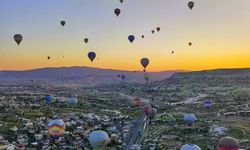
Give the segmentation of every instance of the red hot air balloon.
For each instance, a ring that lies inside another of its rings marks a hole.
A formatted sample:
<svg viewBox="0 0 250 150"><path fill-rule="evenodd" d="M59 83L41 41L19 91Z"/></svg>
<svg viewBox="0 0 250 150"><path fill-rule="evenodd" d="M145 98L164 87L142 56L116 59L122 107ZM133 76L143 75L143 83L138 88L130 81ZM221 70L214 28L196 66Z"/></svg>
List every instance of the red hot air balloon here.
<svg viewBox="0 0 250 150"><path fill-rule="evenodd" d="M240 149L238 141L234 138L232 137L224 137L219 140L218 150L238 150Z"/></svg>
<svg viewBox="0 0 250 150"><path fill-rule="evenodd" d="M140 107L141 103L141 99L137 97L133 100L134 107L135 106L136 107Z"/></svg>
<svg viewBox="0 0 250 150"><path fill-rule="evenodd" d="M143 111L146 116L148 116L150 113L151 106L149 105L145 105Z"/></svg>

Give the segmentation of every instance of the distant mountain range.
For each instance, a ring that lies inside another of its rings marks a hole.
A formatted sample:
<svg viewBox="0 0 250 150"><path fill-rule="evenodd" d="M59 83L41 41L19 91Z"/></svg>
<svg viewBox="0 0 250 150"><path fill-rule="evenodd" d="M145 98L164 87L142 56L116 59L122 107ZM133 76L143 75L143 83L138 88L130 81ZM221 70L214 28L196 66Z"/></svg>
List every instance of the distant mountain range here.
<svg viewBox="0 0 250 150"><path fill-rule="evenodd" d="M178 72L171 76L171 77L164 80L159 83L162 84L179 84L177 83L184 84L182 83L188 84L192 84L194 83L199 84L208 83L215 86L218 85L218 87L220 83L234 83L237 85L241 83L243 84L250 83L250 68L244 68L240 69L224 69L206 70L202 71L182 72Z"/></svg>
<svg viewBox="0 0 250 150"><path fill-rule="evenodd" d="M143 76L143 72L139 71L127 71L119 70L105 69L86 67L61 67L59 68L44 68L31 70L21 71L0 71L0 83L24 83L37 82L41 83L45 82L56 83L60 84L61 83L70 83L91 84L104 84L124 82L136 82L138 83L145 82ZM168 78L177 72L182 72L180 71L165 71L161 72L150 72L148 73L150 77L150 81L159 81ZM120 78L118 78L118 75L125 75L126 77L124 81Z"/></svg>

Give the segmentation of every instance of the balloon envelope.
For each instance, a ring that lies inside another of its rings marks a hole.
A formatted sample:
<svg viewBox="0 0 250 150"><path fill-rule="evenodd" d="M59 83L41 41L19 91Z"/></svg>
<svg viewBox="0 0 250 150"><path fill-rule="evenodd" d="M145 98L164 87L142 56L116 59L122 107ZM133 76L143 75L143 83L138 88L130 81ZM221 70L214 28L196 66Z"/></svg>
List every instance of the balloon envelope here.
<svg viewBox="0 0 250 150"><path fill-rule="evenodd" d="M15 42L19 45L23 39L23 36L20 34L15 34L14 37Z"/></svg>
<svg viewBox="0 0 250 150"><path fill-rule="evenodd" d="M188 6L190 9L190 10L194 7L194 3L195 2L192 1L188 2Z"/></svg>
<svg viewBox="0 0 250 150"><path fill-rule="evenodd" d="M129 34L128 39L131 43L135 40L135 36L134 35L130 35Z"/></svg>
<svg viewBox="0 0 250 150"><path fill-rule="evenodd" d="M211 108L213 104L212 100L205 100L204 103L204 107L208 108L207 109Z"/></svg>
<svg viewBox="0 0 250 150"><path fill-rule="evenodd" d="M70 105L74 105L77 104L78 101L77 98L70 98L69 97L68 102Z"/></svg>
<svg viewBox="0 0 250 150"><path fill-rule="evenodd" d="M200 150L202 149L198 146L194 144L186 144L182 146L180 150Z"/></svg>
<svg viewBox="0 0 250 150"><path fill-rule="evenodd" d="M133 100L133 103L135 107L139 107L141 104L141 99L137 97Z"/></svg>
<svg viewBox="0 0 250 150"><path fill-rule="evenodd" d="M122 11L118 8L117 7L114 11L114 13L117 15L115 16L119 16L121 12Z"/></svg>
<svg viewBox="0 0 250 150"><path fill-rule="evenodd" d="M84 38L84 42L87 43L88 43L89 39L88 41L88 38Z"/></svg>
<svg viewBox="0 0 250 150"><path fill-rule="evenodd" d="M109 141L109 137L107 133L103 131L99 130L91 132L88 139L90 143L93 148L104 148Z"/></svg>
<svg viewBox="0 0 250 150"><path fill-rule="evenodd" d="M64 135L65 129L65 122L64 124L63 120L59 119L55 119L48 123L48 131L49 135L53 137L54 138L58 138Z"/></svg>
<svg viewBox="0 0 250 150"><path fill-rule="evenodd" d="M150 113L150 109L151 109L153 108L149 105L145 105L143 109L143 112L146 113L144 114L148 116Z"/></svg>
<svg viewBox="0 0 250 150"><path fill-rule="evenodd" d="M140 61L141 65L145 68L147 67L149 63L149 59L147 58L142 58Z"/></svg>
<svg viewBox="0 0 250 150"><path fill-rule="evenodd" d="M123 80L127 77L125 75L121 75L121 77Z"/></svg>
<svg viewBox="0 0 250 150"><path fill-rule="evenodd" d="M92 61L90 62L93 62L94 58L95 60L96 54L95 52L89 52L88 54L88 58Z"/></svg>
<svg viewBox="0 0 250 150"><path fill-rule="evenodd" d="M160 27L158 27L155 29L159 32L160 31Z"/></svg>
<svg viewBox="0 0 250 150"><path fill-rule="evenodd" d="M185 114L184 116L184 120L189 126L192 125L196 120L197 122L197 119L194 114Z"/></svg>
<svg viewBox="0 0 250 150"><path fill-rule="evenodd" d="M234 138L232 137L224 137L219 140L218 150L238 150L240 149L238 141Z"/></svg>
<svg viewBox="0 0 250 150"><path fill-rule="evenodd" d="M157 109L156 108L152 108L152 106L149 110L149 114L148 115L150 119L154 118L157 112Z"/></svg>
<svg viewBox="0 0 250 150"><path fill-rule="evenodd" d="M147 81L149 81L149 74L145 73L144 74L144 79Z"/></svg>
<svg viewBox="0 0 250 150"><path fill-rule="evenodd" d="M60 22L63 27L66 23L65 21L64 21L62 21Z"/></svg>
<svg viewBox="0 0 250 150"><path fill-rule="evenodd" d="M44 98L44 102L48 104L50 104L53 100L53 96L49 95L46 95Z"/></svg>

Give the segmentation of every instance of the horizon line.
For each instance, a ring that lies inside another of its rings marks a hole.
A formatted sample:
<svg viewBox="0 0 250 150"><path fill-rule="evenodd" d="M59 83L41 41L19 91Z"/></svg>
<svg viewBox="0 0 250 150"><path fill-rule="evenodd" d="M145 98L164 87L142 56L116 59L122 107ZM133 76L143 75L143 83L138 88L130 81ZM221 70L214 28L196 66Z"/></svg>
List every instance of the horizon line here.
<svg viewBox="0 0 250 150"><path fill-rule="evenodd" d="M127 70L117 69L107 68L97 67L81 66L59 66L57 67L41 67L29 69L3 69L5 70L0 69L1 72L8 71L20 71L20 72L24 71L28 71L44 69L54 69L58 68L56 69L63 68L89 68L98 69L107 70L118 71L135 72L133 71L140 72L144 72L140 70ZM246 69L250 69L250 67L238 67L240 68L235 67L231 68L229 67L226 67L222 68L218 68L206 69L190 70L177 69L171 70L152 71L145 71L148 72L152 72L150 73L159 72L190 72L203 71L220 70L233 70Z"/></svg>

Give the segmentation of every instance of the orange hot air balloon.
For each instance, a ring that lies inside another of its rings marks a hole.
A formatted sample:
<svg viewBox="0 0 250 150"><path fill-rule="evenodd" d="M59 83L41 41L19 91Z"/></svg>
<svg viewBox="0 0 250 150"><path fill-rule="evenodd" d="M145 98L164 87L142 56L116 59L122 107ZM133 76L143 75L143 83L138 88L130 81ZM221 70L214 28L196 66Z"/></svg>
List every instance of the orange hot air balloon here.
<svg viewBox="0 0 250 150"><path fill-rule="evenodd" d="M135 106L136 107L140 107L141 105L141 99L137 97L133 100L134 107Z"/></svg>

